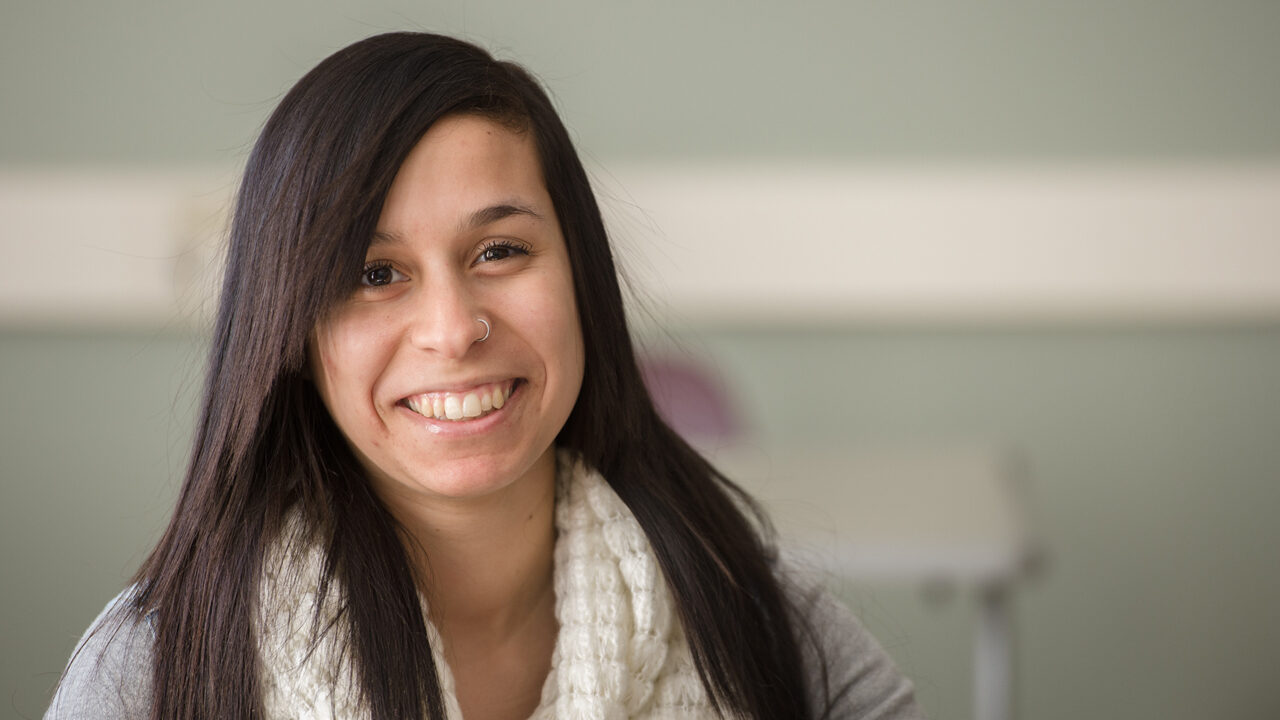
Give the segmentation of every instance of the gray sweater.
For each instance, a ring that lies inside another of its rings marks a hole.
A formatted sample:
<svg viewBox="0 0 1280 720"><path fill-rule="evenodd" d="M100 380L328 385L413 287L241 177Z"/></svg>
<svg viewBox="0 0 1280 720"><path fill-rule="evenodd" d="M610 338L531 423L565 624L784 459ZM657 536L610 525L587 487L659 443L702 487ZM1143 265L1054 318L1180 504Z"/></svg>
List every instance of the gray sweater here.
<svg viewBox="0 0 1280 720"><path fill-rule="evenodd" d="M799 607L806 613L825 657L826 683L823 683L823 665L812 645L806 644L805 662L812 706L820 718L830 696L832 702L831 712L826 717L834 719L857 718L869 720L910 720L924 718L913 697L911 685L897 670L888 655L848 610L818 585L803 581L795 584ZM152 632L146 620L127 621L116 630L114 623L103 623L126 596L127 592L110 602L79 643L55 696L44 717L48 720L144 720L150 717L152 674Z"/></svg>

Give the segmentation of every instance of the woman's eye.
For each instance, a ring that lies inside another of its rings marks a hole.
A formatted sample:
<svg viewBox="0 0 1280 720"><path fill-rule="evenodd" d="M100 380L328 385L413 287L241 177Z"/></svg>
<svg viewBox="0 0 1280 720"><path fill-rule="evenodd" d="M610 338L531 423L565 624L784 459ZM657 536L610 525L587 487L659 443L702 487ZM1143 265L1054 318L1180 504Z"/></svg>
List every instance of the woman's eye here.
<svg viewBox="0 0 1280 720"><path fill-rule="evenodd" d="M403 275L388 264L371 264L362 269L361 276L361 285L367 287L377 287L384 286L403 279Z"/></svg>
<svg viewBox="0 0 1280 720"><path fill-rule="evenodd" d="M505 241L497 241L485 246L482 250L477 262L483 263L504 260L516 255L528 255L528 248L516 243Z"/></svg>

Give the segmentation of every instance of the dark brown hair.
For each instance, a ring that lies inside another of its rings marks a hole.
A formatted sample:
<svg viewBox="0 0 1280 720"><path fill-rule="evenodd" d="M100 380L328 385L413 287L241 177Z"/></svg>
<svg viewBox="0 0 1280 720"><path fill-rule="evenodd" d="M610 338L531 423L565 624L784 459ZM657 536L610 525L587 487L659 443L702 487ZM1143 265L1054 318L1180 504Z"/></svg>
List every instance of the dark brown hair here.
<svg viewBox="0 0 1280 720"><path fill-rule="evenodd" d="M442 698L410 563L397 524L374 493L304 372L309 335L326 310L351 290L397 168L433 122L452 114L479 113L531 134L567 245L586 354L581 394L557 441L600 471L640 522L665 573L704 685L716 706L763 720L810 717L795 619L775 573L773 550L751 518L755 505L667 426L655 412L638 370L609 243L587 176L548 97L526 71L459 40L429 34L396 33L367 38L332 55L300 80L270 117L249 158L234 215L225 275L191 461L174 515L160 542L137 573L139 592L133 612L153 614L156 632L152 718L260 718L259 670L252 623L264 550L280 537L286 515L297 512L318 530L328 552L323 587L342 590L339 598L351 636L345 639L374 720L444 719Z"/></svg>

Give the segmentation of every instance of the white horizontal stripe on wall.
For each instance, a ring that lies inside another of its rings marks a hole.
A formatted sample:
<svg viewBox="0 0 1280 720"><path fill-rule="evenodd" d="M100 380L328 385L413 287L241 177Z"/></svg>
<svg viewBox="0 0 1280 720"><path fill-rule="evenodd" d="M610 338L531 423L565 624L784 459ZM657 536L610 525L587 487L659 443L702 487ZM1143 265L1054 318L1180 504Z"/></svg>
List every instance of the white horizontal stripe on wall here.
<svg viewBox="0 0 1280 720"><path fill-rule="evenodd" d="M727 164L723 165L615 165L592 173L624 272L659 319L722 323L920 322L1280 320L1280 166L1152 166L902 167ZM228 171L7 170L0 172L0 323L29 326L167 325L201 321L208 315L235 178Z"/></svg>
<svg viewBox="0 0 1280 720"><path fill-rule="evenodd" d="M752 166L631 168L600 179L624 260L647 294L679 316L698 321L981 321L1242 320L1280 318L1280 167L1217 167L841 168Z"/></svg>
<svg viewBox="0 0 1280 720"><path fill-rule="evenodd" d="M0 324L39 327L158 327L199 323L209 316L221 259L227 218L235 181L231 173L207 171L7 170L0 173L0 255Z"/></svg>

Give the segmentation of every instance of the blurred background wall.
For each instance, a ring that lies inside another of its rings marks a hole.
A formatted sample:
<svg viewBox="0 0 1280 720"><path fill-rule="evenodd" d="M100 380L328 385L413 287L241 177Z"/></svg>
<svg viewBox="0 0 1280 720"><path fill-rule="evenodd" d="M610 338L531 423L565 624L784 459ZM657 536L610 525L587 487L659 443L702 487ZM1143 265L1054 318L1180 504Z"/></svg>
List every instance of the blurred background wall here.
<svg viewBox="0 0 1280 720"><path fill-rule="evenodd" d="M721 168L743 163L765 178L773 167L873 168L963 177L973 168L1034 168L1041 172L1173 168L1181 177L1267 175L1280 159L1280 6L1270 3L1157 1L1058 4L917 2L788 3L420 2L81 2L5 0L0 14L0 171L11 200L50 178L185 178L204 224L227 195L257 129L286 89L321 58L356 39L388 29L427 29L461 35L531 67L550 87L585 157L606 176L612 168ZM1214 305L1215 295L1156 294L1109 313L1107 303L1069 305L1065 312L1021 312L997 303L955 316L942 311L946 298L907 316L834 301L763 319L664 303L661 281L644 291L655 298L657 321L641 327L651 345L698 357L724 381L752 435L776 444L993 442L1017 451L1028 469L1029 505L1050 560L1015 596L1016 708L1026 718L1129 718L1274 717L1280 713L1274 674L1280 663L1280 523L1280 309L1256 278L1280 269L1265 265L1253 275L1258 301ZM204 346L199 312L166 307L120 316L39 312L78 283L28 232L0 234L39 302L7 298L0 343L0 717L38 717L76 638L135 568L164 523L184 466ZM841 590L911 677L934 718L971 718L973 596L886 582L839 582ZM1274 259L1280 216L1256 213L1224 251ZM844 261L839 244L806 237L823 217L766 250L827 265ZM667 255L696 241L677 237L656 218L624 228L627 243L644 243L651 229ZM729 249L721 257L726 276L743 260ZM1141 286L1140 261L1119 264Z"/></svg>

